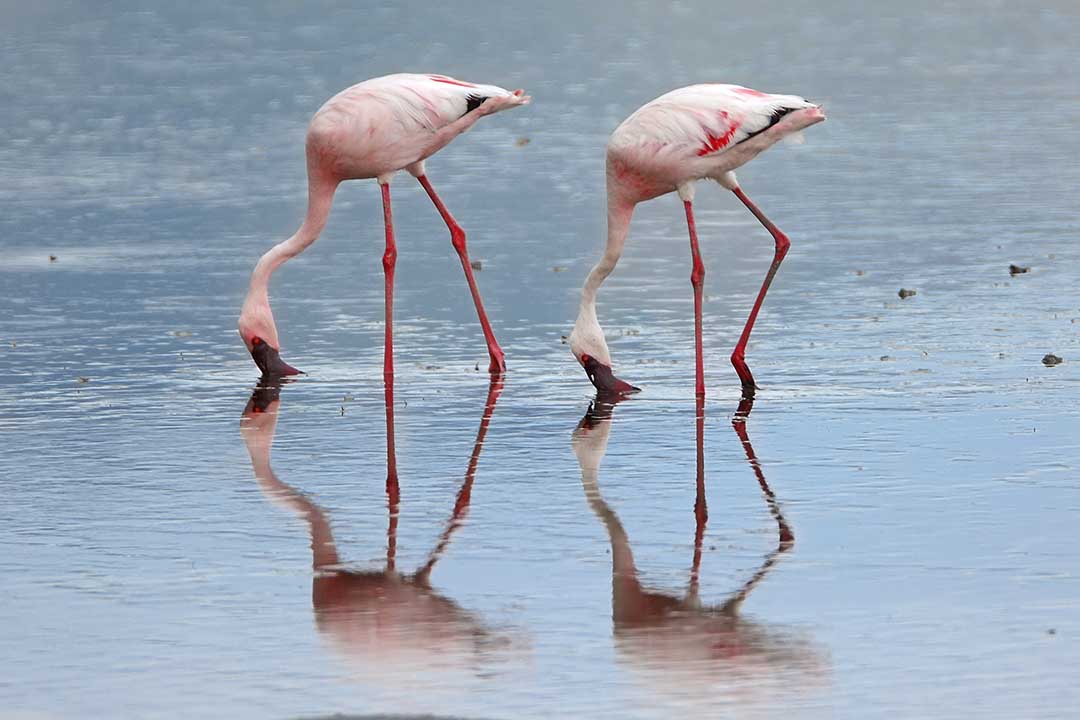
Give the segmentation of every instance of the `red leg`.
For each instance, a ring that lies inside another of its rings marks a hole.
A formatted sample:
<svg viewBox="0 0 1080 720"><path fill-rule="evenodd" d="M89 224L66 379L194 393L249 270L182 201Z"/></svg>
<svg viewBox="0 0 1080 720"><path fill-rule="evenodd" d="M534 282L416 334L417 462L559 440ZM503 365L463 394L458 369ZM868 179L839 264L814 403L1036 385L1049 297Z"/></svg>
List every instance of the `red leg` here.
<svg viewBox="0 0 1080 720"><path fill-rule="evenodd" d="M703 539L708 519L705 482L704 451L703 439L704 435L704 395L696 395L696 456L697 460L696 475L696 495L694 508L695 514L695 528L694 549L690 577L689 594L696 597L698 591L700 563L702 554Z"/></svg>
<svg viewBox="0 0 1080 720"><path fill-rule="evenodd" d="M386 486L388 515L386 570L392 573L395 569L396 553L396 534L399 514L400 492L396 461L394 415L394 379L392 374L384 375L386 428L387 470Z"/></svg>
<svg viewBox="0 0 1080 720"><path fill-rule="evenodd" d="M705 391L703 372L702 332L703 281L705 274L705 269L701 259L691 201L685 199L684 204L689 231L693 263L691 278L694 293L695 313L695 343L696 365L696 395L704 397Z"/></svg>
<svg viewBox="0 0 1080 720"><path fill-rule="evenodd" d="M465 233L439 197L426 175L421 175L417 178L424 188L451 232L452 243L459 256L473 298L491 358L489 371L495 373L505 372L504 354L497 342L485 312L467 252Z"/></svg>
<svg viewBox="0 0 1080 720"><path fill-rule="evenodd" d="M389 184L381 184L385 231L385 242L386 246L382 260L385 277L385 329L384 352L384 376L393 376L393 359L392 331L394 272L396 264L397 253L393 227Z"/></svg>
<svg viewBox="0 0 1080 720"><path fill-rule="evenodd" d="M738 342L731 357L732 362L742 382L744 393L752 398L756 386L752 375L745 362L745 352L750 334L767 292L776 273L790 246L790 242L786 235L770 221L740 188L735 188L734 193L770 233L775 240L775 252L774 257Z"/></svg>

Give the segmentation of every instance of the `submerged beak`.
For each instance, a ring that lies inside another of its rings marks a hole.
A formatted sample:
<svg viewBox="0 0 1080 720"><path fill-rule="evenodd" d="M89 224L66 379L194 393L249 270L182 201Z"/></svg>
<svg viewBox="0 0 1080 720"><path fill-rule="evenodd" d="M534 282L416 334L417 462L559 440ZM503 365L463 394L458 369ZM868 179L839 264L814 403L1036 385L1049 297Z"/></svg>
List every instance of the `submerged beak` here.
<svg viewBox="0 0 1080 720"><path fill-rule="evenodd" d="M601 363L591 356L584 356L581 362L591 382L602 393L609 393L621 395L640 392L640 389L614 376L610 367Z"/></svg>
<svg viewBox="0 0 1080 720"><path fill-rule="evenodd" d="M259 338L255 338L250 351L254 361L265 376L274 377L289 376L302 374L302 372L282 360L278 351Z"/></svg>

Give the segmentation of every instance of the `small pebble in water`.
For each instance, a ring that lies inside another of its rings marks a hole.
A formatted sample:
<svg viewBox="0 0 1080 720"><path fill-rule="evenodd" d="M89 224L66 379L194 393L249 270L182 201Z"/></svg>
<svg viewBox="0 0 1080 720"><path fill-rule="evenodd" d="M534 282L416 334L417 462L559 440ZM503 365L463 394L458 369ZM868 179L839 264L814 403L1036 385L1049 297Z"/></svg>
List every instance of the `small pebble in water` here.
<svg viewBox="0 0 1080 720"><path fill-rule="evenodd" d="M58 259L56 255L50 254L49 256L49 260L50 262L54 262Z"/></svg>
<svg viewBox="0 0 1080 720"><path fill-rule="evenodd" d="M473 270L479 271L482 270L482 260L472 260L470 264Z"/></svg>
<svg viewBox="0 0 1080 720"><path fill-rule="evenodd" d="M527 145L531 142L531 138L524 136L519 136L515 141L515 145L518 147L523 147Z"/></svg>
<svg viewBox="0 0 1080 720"><path fill-rule="evenodd" d="M568 269L567 266L565 266L557 265L552 267L552 271L557 273L566 271Z"/></svg>
<svg viewBox="0 0 1080 720"><path fill-rule="evenodd" d="M880 356L880 361L892 361L894 357L887 355L884 355Z"/></svg>
<svg viewBox="0 0 1080 720"><path fill-rule="evenodd" d="M1063 358L1052 353L1048 353L1043 357L1042 362L1045 366L1050 367L1063 363Z"/></svg>
<svg viewBox="0 0 1080 720"><path fill-rule="evenodd" d="M84 376L80 376L76 379L78 383L83 384L90 382L90 378Z"/></svg>
<svg viewBox="0 0 1080 720"><path fill-rule="evenodd" d="M1046 631L1048 635L1056 635L1056 629L1054 628L1050 628Z"/></svg>
<svg viewBox="0 0 1080 720"><path fill-rule="evenodd" d="M1030 267L1011 264L1009 266L1009 271L1010 275L1014 275L1027 273L1030 271Z"/></svg>
<svg viewBox="0 0 1080 720"><path fill-rule="evenodd" d="M901 299L905 299L909 297L917 295L917 290L911 289L901 288L898 293L898 295Z"/></svg>

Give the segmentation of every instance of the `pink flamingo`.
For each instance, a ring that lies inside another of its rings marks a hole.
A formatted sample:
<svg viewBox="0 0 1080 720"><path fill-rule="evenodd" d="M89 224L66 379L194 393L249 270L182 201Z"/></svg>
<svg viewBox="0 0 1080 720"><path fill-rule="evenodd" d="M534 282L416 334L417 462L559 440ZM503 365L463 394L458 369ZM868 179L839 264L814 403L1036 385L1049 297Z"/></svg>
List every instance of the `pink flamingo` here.
<svg viewBox="0 0 1080 720"><path fill-rule="evenodd" d="M582 290L579 312L570 340L571 350L599 391L629 393L639 389L613 376L609 350L597 318L595 303L599 286L613 270L621 254L636 204L675 191L684 203L693 261L691 277L695 300L696 394L704 395L702 348L702 293L705 270L701 260L692 207L696 180L712 178L737 196L775 239L775 256L731 358L746 395L752 395L756 384L744 358L747 341L769 286L791 242L742 191L733 171L784 137L826 119L821 107L796 96L768 94L736 85L702 84L674 90L642 106L612 133L607 149L608 238L604 255L588 276Z"/></svg>
<svg viewBox="0 0 1080 720"><path fill-rule="evenodd" d="M335 95L315 113L307 133L308 206L305 219L296 233L264 254L255 266L238 323L240 335L260 370L267 375L293 375L301 372L280 359L280 345L268 298L268 284L273 271L313 243L324 228L337 186L344 180L375 178L381 187L385 232L385 251L382 259L385 276L385 329L384 374L393 374L392 325L394 271L397 253L393 229L389 185L394 174L403 168L415 177L424 188L449 229L475 304L491 358L490 371L500 373L505 370L504 354L496 340L485 313L467 253L465 233L448 210L427 178L424 161L474 124L481 117L531 102L521 89L511 92L496 86L469 83L441 75L397 74L366 80Z"/></svg>

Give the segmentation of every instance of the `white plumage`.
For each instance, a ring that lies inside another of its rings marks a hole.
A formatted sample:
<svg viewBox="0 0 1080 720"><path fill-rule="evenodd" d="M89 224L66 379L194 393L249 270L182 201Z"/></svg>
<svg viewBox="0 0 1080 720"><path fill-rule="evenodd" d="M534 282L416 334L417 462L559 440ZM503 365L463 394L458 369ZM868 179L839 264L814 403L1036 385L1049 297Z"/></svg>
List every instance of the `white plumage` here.
<svg viewBox="0 0 1080 720"><path fill-rule="evenodd" d="M692 211L695 181L710 178L734 192L775 238L777 253L732 358L746 393L753 393L754 381L743 359L746 343L767 288L788 247L789 241L743 193L733 171L779 140L825 119L822 109L799 96L768 94L738 85L702 84L676 89L642 106L615 129L607 146L608 237L603 259L592 269L583 287L579 314L570 338L571 350L598 390L624 393L638 390L613 376L609 351L597 318L595 304L597 291L620 258L635 205L676 190L684 201L693 258L692 284L694 288L697 374L697 394L704 394L701 329L702 284L704 276Z"/></svg>
<svg viewBox="0 0 1080 720"><path fill-rule="evenodd" d="M249 289L237 326L245 345L264 374L280 375L300 372L280 359L280 345L268 297L269 277L282 263L295 256L316 240L325 225L336 189L343 180L376 178L381 186L386 234L383 264L386 276L386 336L384 373L392 373L392 312L394 265L397 255L392 223L389 184L395 173L405 170L418 179L450 230L453 246L460 257L491 357L491 371L502 372L505 368L504 359L486 316L467 254L464 232L442 202L427 177L424 161L470 127L481 117L528 103L532 99L521 90L511 91L492 85L471 83L436 74L398 74L375 78L353 85L329 99L313 116L306 139L309 199L307 215L299 231L264 254L253 271Z"/></svg>

